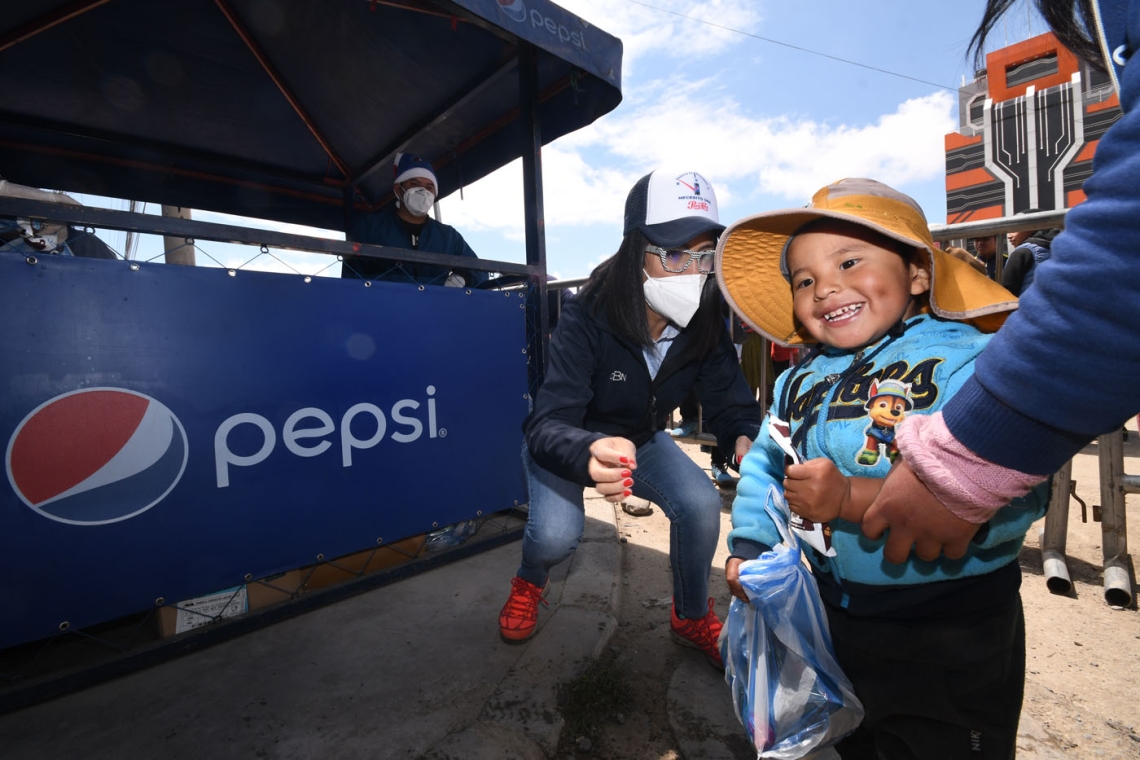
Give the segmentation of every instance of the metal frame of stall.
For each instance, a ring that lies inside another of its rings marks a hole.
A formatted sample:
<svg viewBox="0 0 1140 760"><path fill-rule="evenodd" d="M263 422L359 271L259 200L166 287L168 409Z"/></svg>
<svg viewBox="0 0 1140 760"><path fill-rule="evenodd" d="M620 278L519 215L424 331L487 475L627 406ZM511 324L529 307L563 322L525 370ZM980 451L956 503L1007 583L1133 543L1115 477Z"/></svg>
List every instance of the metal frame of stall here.
<svg viewBox="0 0 1140 760"><path fill-rule="evenodd" d="M432 254L185 219L5 197L0 197L0 216L51 220L71 224L90 232L95 228L160 235L194 244L195 239L260 246L263 252L276 248L340 257L347 254L391 258L499 273L498 286L521 282L525 292L507 292L510 298L520 300L524 310L527 388L532 396L543 375L549 331L549 314L545 306L547 296L546 251L543 224L544 203L541 159L542 131L540 110L551 94L540 90L538 47L519 39L517 59L519 73L517 119L526 143L521 151L524 196L526 264ZM139 651L130 652L84 670L67 672L61 677L19 682L15 688L0 691L0 710L11 709L200 648L289 616L454 559L458 559L520 536L521 528L506 528L489 541L481 541L420 563L350 581L341 587L260 611ZM85 636L82 630L59 629L68 636ZM121 264L136 270L139 265L130 260ZM27 264L35 266L37 257L29 254ZM571 77L571 88L577 88L579 81ZM377 160L373 168L385 162Z"/></svg>

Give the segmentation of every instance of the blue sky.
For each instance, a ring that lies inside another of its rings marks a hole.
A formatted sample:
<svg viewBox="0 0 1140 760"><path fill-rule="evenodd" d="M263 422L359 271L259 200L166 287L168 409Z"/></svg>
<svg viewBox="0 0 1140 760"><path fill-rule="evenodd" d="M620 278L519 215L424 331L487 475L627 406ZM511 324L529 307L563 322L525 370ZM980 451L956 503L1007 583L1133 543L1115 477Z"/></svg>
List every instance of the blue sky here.
<svg viewBox="0 0 1140 760"><path fill-rule="evenodd" d="M803 205L818 187L845 176L867 176L882 180L915 197L933 224L945 222L944 134L957 128L957 88L974 74L965 50L982 12L982 0L965 0L952 5L918 0L880 0L860 4L830 0L800 3L777 0L560 0L559 4L624 41L622 104L596 122L543 148L544 191L548 269L558 278L584 277L620 244L625 195L637 178L657 167L699 171L710 179L718 195L722 223L774 208ZM516 162L440 201L442 220L457 227L482 258L524 263L522 167ZM1045 32L1045 24L1023 7L1014 10L993 35L991 50ZM301 272L339 275L339 266L328 267L327 256L291 260ZM256 252L228 250L229 246L210 250L219 263L236 267ZM193 218L233 223L234 217L196 212ZM264 260L254 267L288 272L274 260Z"/></svg>
<svg viewBox="0 0 1140 760"><path fill-rule="evenodd" d="M548 267L560 278L585 276L620 243L625 195L638 177L658 166L693 168L705 174L716 188L723 223L772 208L803 205L818 187L845 176L869 176L889 183L918 199L932 224L945 222L944 134L957 128L957 87L975 71L965 51L982 11L980 0L948 4L894 0L856 3L821 0L806 3L766 0L647 0L562 0L562 5L624 41L623 103L596 123L543 148ZM441 202L443 220L458 227L481 257L523 262L521 167L516 163ZM1022 9L1013 12L993 36L997 48L1045 31L1045 24ZM757 39L763 37L910 77L895 76Z"/></svg>

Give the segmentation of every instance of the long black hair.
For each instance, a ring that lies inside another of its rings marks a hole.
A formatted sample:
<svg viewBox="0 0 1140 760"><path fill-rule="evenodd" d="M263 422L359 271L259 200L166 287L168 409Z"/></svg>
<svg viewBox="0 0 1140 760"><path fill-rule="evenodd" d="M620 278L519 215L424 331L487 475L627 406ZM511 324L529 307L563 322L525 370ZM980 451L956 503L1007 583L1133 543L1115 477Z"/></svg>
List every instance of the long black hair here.
<svg viewBox="0 0 1140 760"><path fill-rule="evenodd" d="M1096 17L1093 7L1094 0L1033 0L1034 5L1063 45L1079 57L1102 70L1107 71L1107 63L1103 59L1096 32ZM970 42L969 50L973 52L975 67L984 68L985 53L984 46L986 38L1001 17L1020 0L987 0L982 20Z"/></svg>
<svg viewBox="0 0 1140 760"><path fill-rule="evenodd" d="M616 253L595 268L578 296L594 316L604 316L612 332L637 346L648 347L653 341L649 331L643 287L646 247L651 244L642 232L635 229L625 236ZM683 332L694 337L687 343L686 354L694 352L701 357L715 345L725 327L721 306L722 300L714 277L710 275L705 284L698 310Z"/></svg>

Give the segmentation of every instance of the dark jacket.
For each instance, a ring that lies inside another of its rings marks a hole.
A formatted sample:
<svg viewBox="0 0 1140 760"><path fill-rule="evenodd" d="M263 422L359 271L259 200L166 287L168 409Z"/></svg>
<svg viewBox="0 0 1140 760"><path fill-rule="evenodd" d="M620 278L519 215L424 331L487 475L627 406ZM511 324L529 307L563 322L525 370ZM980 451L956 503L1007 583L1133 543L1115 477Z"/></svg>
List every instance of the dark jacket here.
<svg viewBox="0 0 1140 760"><path fill-rule="evenodd" d="M351 218L347 240L433 253L456 255L477 258L474 252L455 228L437 221L429 216L418 232L414 241L410 230L415 228L397 217L395 204L391 204L380 210L367 214L354 213ZM348 278L375 279L396 282L443 285L451 272L446 266L359 256L345 255L341 277ZM489 279L485 271L459 269L454 272L464 278L466 287L475 287Z"/></svg>
<svg viewBox="0 0 1140 760"><path fill-rule="evenodd" d="M1056 228L1035 233L1009 254L1007 262L1003 268L1002 285L1015 295L1020 296L1033 283L1035 266L1050 257L1052 240L1061 232L1060 228Z"/></svg>
<svg viewBox="0 0 1140 760"><path fill-rule="evenodd" d="M739 435L755 439L760 427L760 409L743 376L727 330L720 330L718 343L701 357L689 349L692 336L685 330L675 339L655 379L651 380L641 348L611 332L604 315L592 316L588 311L590 304L579 298L567 302L551 340L549 366L533 411L524 426L528 447L537 464L559 476L585 486L594 485L588 474L589 446L599 438L621 436L640 447L662 428L667 415L682 402L694 386L703 407L704 418L722 448L731 452Z"/></svg>

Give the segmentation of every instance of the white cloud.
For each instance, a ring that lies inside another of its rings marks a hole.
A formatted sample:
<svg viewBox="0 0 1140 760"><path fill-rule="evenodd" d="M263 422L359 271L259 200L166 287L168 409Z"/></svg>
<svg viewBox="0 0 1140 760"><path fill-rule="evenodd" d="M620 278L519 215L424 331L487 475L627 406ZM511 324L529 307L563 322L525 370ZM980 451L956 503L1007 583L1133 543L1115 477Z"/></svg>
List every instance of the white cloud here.
<svg viewBox="0 0 1140 760"><path fill-rule="evenodd" d="M613 166L592 164L586 161L581 152L555 145L544 148L542 153L545 221L547 227L620 221L626 193L639 174ZM479 230L498 229L512 239L523 240L524 208L521 161L515 161L464 190L464 199L460 201L457 192L440 203L444 221L461 229Z"/></svg>
<svg viewBox="0 0 1140 760"><path fill-rule="evenodd" d="M941 93L901 102L893 112L833 120L763 109L769 102L733 98L734 77L726 77L718 66L740 67L752 47L749 38L629 0L563 0L561 5L623 40L623 102L615 111L543 148L544 207L548 260L577 276L607 256L620 238L625 196L635 180L651 168L682 165L699 169L713 181L725 218L761 210L759 204L800 204L822 185L844 176L871 176L896 186L935 181L944 174L943 135L955 128L953 94ZM469 234L497 235L521 245L525 237L521 162L516 161L465 189L462 202L455 193L442 202L444 221ZM724 26L759 33L761 3L751 0L712 0L698 4L679 0L650 0L650 5ZM705 64L697 67L686 65L697 57Z"/></svg>
<svg viewBox="0 0 1140 760"><path fill-rule="evenodd" d="M623 45L623 81L627 83L640 74L639 63L649 55L663 56L683 62L723 54L728 46L741 42L747 38L732 30L754 31L761 19L760 4L755 0L705 0L699 4L687 0L653 0L644 3L633 0L560 0L559 5L621 40Z"/></svg>
<svg viewBox="0 0 1140 760"><path fill-rule="evenodd" d="M952 112L955 102L951 94L942 92L902 103L896 111L864 124L831 124L785 116L751 116L729 97L711 101L702 98L710 82L660 82L646 99L650 104L629 110L629 118L616 117L595 124L592 139L623 159L647 165L678 161L702 167L718 188L730 193L737 180L756 176L760 191L792 198L806 197L824 183L845 176L873 176L891 184L928 179L944 171L943 135L956 127Z"/></svg>
<svg viewBox="0 0 1140 760"><path fill-rule="evenodd" d="M545 220L549 239L565 233L560 228L599 224L620 225L627 191L636 179L653 166L685 164L697 167L714 182L722 207L758 194L782 196L792 203L804 202L820 186L845 176L870 176L893 185L929 180L944 174L943 135L955 129L953 95L944 92L904 102L894 111L870 122L834 124L785 116L750 116L733 99L717 95L709 101L710 82L661 81L638 96L642 103L617 112L543 150ZM445 221L461 229L500 230L512 239L523 239L523 204L520 163L516 162L465 190L465 201L444 200Z"/></svg>
<svg viewBox="0 0 1140 760"><path fill-rule="evenodd" d="M754 155L761 191L795 200L807 198L826 183L848 176L871 177L895 186L929 180L945 173L944 135L957 127L952 112L956 104L952 94L941 92L926 97L905 101L896 111L868 124L832 126L809 121L794 123L781 119L765 124L765 133L757 136Z"/></svg>

